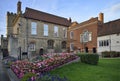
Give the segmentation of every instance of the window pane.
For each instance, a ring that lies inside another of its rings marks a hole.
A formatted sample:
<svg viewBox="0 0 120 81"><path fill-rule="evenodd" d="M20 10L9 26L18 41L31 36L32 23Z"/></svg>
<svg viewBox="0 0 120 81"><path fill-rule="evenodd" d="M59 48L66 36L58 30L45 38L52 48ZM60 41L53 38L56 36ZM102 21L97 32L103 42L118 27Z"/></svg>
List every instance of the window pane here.
<svg viewBox="0 0 120 81"><path fill-rule="evenodd" d="M89 32L87 31L86 30L83 34L83 42L88 42L89 40Z"/></svg>
<svg viewBox="0 0 120 81"><path fill-rule="evenodd" d="M89 41L92 41L92 33L89 33Z"/></svg>
<svg viewBox="0 0 120 81"><path fill-rule="evenodd" d="M70 34L70 38L73 39L74 33L73 35L73 31L71 31Z"/></svg>
<svg viewBox="0 0 120 81"><path fill-rule="evenodd" d="M74 47L74 44L72 43L70 43L70 51L73 51Z"/></svg>
<svg viewBox="0 0 120 81"><path fill-rule="evenodd" d="M36 22L32 22L31 25L31 33L32 35L36 35L37 33L37 23Z"/></svg>
<svg viewBox="0 0 120 81"><path fill-rule="evenodd" d="M31 43L29 46L30 50L31 51L35 51L35 43Z"/></svg>
<svg viewBox="0 0 120 81"><path fill-rule="evenodd" d="M54 41L52 40L48 40L48 49L53 49L54 47Z"/></svg>
<svg viewBox="0 0 120 81"><path fill-rule="evenodd" d="M109 46L109 40L107 40L107 46Z"/></svg>
<svg viewBox="0 0 120 81"><path fill-rule="evenodd" d="M84 35L80 34L80 42L83 43L83 36Z"/></svg>
<svg viewBox="0 0 120 81"><path fill-rule="evenodd" d="M62 44L62 49L65 49L66 47L66 41L63 41Z"/></svg>
<svg viewBox="0 0 120 81"><path fill-rule="evenodd" d="M56 25L54 28L54 36L57 37L58 37L58 27Z"/></svg>
<svg viewBox="0 0 120 81"><path fill-rule="evenodd" d="M48 36L48 25L44 24L44 36Z"/></svg>
<svg viewBox="0 0 120 81"><path fill-rule="evenodd" d="M66 38L67 38L67 31L64 27L63 29L63 37Z"/></svg>

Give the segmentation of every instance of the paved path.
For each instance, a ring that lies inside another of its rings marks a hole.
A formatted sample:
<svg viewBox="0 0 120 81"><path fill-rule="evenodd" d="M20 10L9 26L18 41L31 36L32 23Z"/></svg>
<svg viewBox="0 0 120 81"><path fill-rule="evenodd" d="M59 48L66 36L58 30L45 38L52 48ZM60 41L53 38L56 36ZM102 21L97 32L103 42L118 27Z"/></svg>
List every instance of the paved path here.
<svg viewBox="0 0 120 81"><path fill-rule="evenodd" d="M0 81L10 81L9 76L8 76L6 68L4 68L1 60L0 61Z"/></svg>

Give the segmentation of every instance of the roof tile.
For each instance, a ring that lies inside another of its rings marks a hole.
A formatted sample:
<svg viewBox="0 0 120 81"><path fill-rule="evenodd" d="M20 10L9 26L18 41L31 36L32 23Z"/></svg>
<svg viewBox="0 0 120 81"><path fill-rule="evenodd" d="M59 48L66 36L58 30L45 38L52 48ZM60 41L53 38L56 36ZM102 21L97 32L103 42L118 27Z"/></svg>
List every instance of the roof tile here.
<svg viewBox="0 0 120 81"><path fill-rule="evenodd" d="M40 11L32 9L27 7L24 14L24 17L27 18L33 19L46 22L52 23L60 25L67 26L67 27L72 23L66 18L65 18L57 16L47 13Z"/></svg>

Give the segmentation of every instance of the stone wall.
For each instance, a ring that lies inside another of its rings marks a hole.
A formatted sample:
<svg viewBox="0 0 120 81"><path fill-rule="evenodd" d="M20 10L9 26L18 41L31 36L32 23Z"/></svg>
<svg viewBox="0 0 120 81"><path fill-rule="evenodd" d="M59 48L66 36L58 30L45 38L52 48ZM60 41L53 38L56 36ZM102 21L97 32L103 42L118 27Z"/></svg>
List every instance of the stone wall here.
<svg viewBox="0 0 120 81"><path fill-rule="evenodd" d="M66 41L68 39L64 37L63 29L64 27L67 31L67 27L55 24L45 22L41 21L39 21L31 19L26 19L22 17L20 17L14 26L13 30L14 34L19 34L17 35L18 43L18 47L21 47L22 52L27 51L27 44L28 42L28 46L31 42L34 42L35 44L35 50L38 55L40 48L42 48L46 51L44 52L52 52L50 51L54 52L54 49L48 50L48 43L47 45L48 40L54 40L54 46L55 48L57 44L61 49L61 45L62 41ZM31 22L36 22L37 24L37 33L36 35L32 35L31 32ZM44 35L44 26L42 25L47 24L48 26L48 36L44 36L43 33ZM58 28L58 35L59 35L58 37L54 37L54 26L57 26ZM21 23L20 24L20 25L17 24ZM19 29L18 30L18 31L15 30Z"/></svg>

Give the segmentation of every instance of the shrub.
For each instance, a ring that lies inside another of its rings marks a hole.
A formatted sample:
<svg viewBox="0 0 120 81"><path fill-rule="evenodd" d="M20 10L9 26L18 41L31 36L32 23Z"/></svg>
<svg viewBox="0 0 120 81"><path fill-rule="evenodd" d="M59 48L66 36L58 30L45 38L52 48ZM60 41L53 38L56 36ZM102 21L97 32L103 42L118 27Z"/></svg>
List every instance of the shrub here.
<svg viewBox="0 0 120 81"><path fill-rule="evenodd" d="M104 51L103 53L102 51L102 57L110 57L110 53L108 51Z"/></svg>
<svg viewBox="0 0 120 81"><path fill-rule="evenodd" d="M119 57L120 56L120 52L112 51L105 51L103 52L102 53L102 57Z"/></svg>
<svg viewBox="0 0 120 81"><path fill-rule="evenodd" d="M36 80L37 81L69 81L69 79L65 77L63 77L63 78L58 75L52 75L49 73L44 73L40 75Z"/></svg>
<svg viewBox="0 0 120 81"><path fill-rule="evenodd" d="M81 54L77 55L80 57L81 62L94 65L97 65L99 60L99 55L97 54Z"/></svg>
<svg viewBox="0 0 120 81"><path fill-rule="evenodd" d="M120 52L117 52L117 57L120 57Z"/></svg>
<svg viewBox="0 0 120 81"><path fill-rule="evenodd" d="M36 75L32 73L29 73L25 74L21 80L22 81L28 81L28 79L34 76L36 76Z"/></svg>
<svg viewBox="0 0 120 81"><path fill-rule="evenodd" d="M116 57L117 56L117 52L113 51L110 51L112 52L108 52L110 53L110 57Z"/></svg>
<svg viewBox="0 0 120 81"><path fill-rule="evenodd" d="M58 75L53 75L47 72L42 72L44 73L38 73L36 77L33 76L27 80L25 81L69 81L69 79L65 77L63 77L63 78Z"/></svg>

